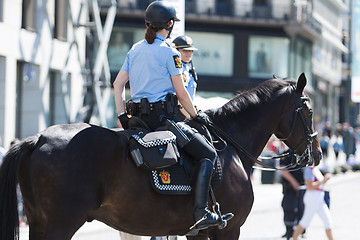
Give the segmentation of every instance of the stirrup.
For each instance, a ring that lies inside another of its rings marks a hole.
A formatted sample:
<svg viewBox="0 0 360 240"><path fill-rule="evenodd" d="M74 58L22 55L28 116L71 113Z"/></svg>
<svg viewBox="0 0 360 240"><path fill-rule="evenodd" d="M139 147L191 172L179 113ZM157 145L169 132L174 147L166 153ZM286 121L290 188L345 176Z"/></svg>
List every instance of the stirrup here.
<svg viewBox="0 0 360 240"><path fill-rule="evenodd" d="M210 227L217 226L221 224L222 224L222 220L221 216L218 216L219 218L220 219L212 224L207 224L202 226L201 223L205 221L207 218L207 216L211 214L211 212L207 210L206 214L191 226L189 230L190 230L190 233L193 230L202 230ZM212 213L215 214L217 213Z"/></svg>
<svg viewBox="0 0 360 240"><path fill-rule="evenodd" d="M222 215L220 210L220 206L218 202L217 202L211 207L213 207L213 211L220 217L220 222L218 226L218 227L220 230L226 227L227 225L227 221L234 217L234 214L232 213L227 213L223 215Z"/></svg>

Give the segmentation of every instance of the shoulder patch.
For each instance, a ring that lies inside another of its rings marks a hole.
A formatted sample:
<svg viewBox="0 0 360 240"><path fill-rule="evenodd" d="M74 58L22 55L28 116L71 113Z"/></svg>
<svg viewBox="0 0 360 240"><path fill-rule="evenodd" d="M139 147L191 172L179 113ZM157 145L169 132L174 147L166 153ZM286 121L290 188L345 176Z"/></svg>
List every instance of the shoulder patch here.
<svg viewBox="0 0 360 240"><path fill-rule="evenodd" d="M186 82L186 76L183 72L182 77L183 80L185 84Z"/></svg>
<svg viewBox="0 0 360 240"><path fill-rule="evenodd" d="M180 57L178 55L174 55L173 57L174 59L175 67L178 68L182 68L182 63Z"/></svg>

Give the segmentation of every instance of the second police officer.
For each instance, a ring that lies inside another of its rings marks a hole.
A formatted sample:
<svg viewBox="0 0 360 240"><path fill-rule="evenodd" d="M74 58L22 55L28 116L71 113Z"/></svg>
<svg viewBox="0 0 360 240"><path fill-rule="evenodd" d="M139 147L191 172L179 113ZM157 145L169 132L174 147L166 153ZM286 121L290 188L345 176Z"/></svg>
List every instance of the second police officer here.
<svg viewBox="0 0 360 240"><path fill-rule="evenodd" d="M198 78L194 67L192 61L193 51L196 51L197 49L193 44L193 40L189 37L184 35L176 37L173 41L173 43L175 47L180 53L183 67L183 71L182 75L186 89L187 89L192 100L194 101L194 99L196 91Z"/></svg>
<svg viewBox="0 0 360 240"><path fill-rule="evenodd" d="M114 82L114 90L116 107L119 119L123 128L127 128L129 120L125 111L125 84L129 81L131 93L131 115L139 117L154 131L166 122L175 125L172 130L177 137L178 142L181 147L199 163L199 168L195 176L193 217L195 222L193 228L200 230L221 224L223 219L228 220L234 215L230 213L220 216L208 209L209 186L214 164L218 157L215 149L203 136L182 122L176 122L177 104L178 100L189 115L201 122L205 123L210 120L205 113L197 113L188 92L185 88L182 76L182 64L179 52L166 41L172 30L174 23L179 20L176 16L175 8L169 3L165 1L156 1L149 4L145 12L145 20L146 28L145 39L133 45L128 53L125 61Z"/></svg>

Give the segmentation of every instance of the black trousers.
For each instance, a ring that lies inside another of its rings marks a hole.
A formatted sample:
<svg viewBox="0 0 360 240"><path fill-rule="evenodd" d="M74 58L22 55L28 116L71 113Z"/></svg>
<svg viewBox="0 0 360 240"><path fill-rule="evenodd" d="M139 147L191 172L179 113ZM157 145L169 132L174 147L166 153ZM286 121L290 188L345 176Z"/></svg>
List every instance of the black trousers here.
<svg viewBox="0 0 360 240"><path fill-rule="evenodd" d="M304 210L303 196L305 192L305 190L301 190L296 193L294 190L289 190L284 192L282 203L281 205L283 209L284 217L284 222L285 226L290 227L296 226L303 214Z"/></svg>
<svg viewBox="0 0 360 240"><path fill-rule="evenodd" d="M186 124L182 122L179 126L179 130L189 138L189 142L184 146L183 145L183 150L188 154L193 157L194 161L199 161L203 159L208 159L214 164L217 158L217 152L209 141L202 135L192 128ZM164 114L168 118L175 122L179 121L178 117L174 114L172 115L166 114L165 110L161 108L156 108L148 114L142 114L136 115L139 117L150 127L153 132L160 127L164 126L163 118ZM177 135L176 133L173 134Z"/></svg>

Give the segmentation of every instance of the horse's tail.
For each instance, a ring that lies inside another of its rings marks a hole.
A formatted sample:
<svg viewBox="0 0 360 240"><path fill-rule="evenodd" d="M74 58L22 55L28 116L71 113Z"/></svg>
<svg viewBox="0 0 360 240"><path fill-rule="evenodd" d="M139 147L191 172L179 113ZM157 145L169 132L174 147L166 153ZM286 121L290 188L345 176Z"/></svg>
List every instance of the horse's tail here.
<svg viewBox="0 0 360 240"><path fill-rule="evenodd" d="M17 172L19 164L20 156L24 156L24 154L31 152L35 149L36 144L38 141L40 136L39 134L28 138L12 147L6 154L3 160L0 170L0 240L8 240L19 239L19 220L18 211L17 190L16 190L18 181Z"/></svg>

